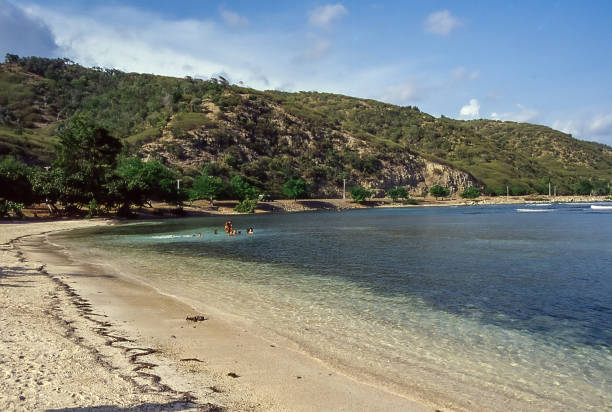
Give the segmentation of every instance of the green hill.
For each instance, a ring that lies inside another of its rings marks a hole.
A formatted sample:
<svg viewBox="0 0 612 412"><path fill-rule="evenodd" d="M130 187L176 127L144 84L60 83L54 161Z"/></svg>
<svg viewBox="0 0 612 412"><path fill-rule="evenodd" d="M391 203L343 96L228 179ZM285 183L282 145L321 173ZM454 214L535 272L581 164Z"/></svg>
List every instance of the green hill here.
<svg viewBox="0 0 612 412"><path fill-rule="evenodd" d="M6 62L0 66L0 154L12 154L31 164L48 164L53 155L54 132L59 123L79 111L123 140L128 150L141 156L157 158L186 175L196 175L203 165L214 162L223 174L242 174L253 184L273 193L280 193L282 184L288 177L300 175L310 182L316 194L335 195L343 179L375 189L403 185L419 192L438 183L457 188L476 183L493 192L504 192L509 185L516 192L547 192L549 180L558 187L558 193L572 193L582 180L588 180L597 188L605 188L612 179L612 147L578 140L566 134L541 125L487 120L463 121L429 115L414 107L402 107L370 100L327 93L260 91L228 84L223 78L206 81L187 77L183 79L83 67L64 59L23 58L7 54Z"/></svg>

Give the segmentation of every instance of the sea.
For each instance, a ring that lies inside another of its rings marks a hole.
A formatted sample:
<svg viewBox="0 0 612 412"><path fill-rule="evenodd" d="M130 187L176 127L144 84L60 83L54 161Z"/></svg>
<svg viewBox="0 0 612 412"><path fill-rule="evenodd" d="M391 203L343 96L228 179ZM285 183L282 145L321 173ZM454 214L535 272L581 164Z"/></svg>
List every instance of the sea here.
<svg viewBox="0 0 612 412"><path fill-rule="evenodd" d="M589 204L551 204L448 207L420 207L193 218L141 221L114 226L84 229L52 236L50 240L86 260L112 265L122 272L175 297L255 324L266 339L281 337L295 343L303 352L348 375L412 398L466 410L612 410L612 211L591 209ZM228 237L222 227L229 218L240 234ZM254 234L245 234L248 227L254 227Z"/></svg>

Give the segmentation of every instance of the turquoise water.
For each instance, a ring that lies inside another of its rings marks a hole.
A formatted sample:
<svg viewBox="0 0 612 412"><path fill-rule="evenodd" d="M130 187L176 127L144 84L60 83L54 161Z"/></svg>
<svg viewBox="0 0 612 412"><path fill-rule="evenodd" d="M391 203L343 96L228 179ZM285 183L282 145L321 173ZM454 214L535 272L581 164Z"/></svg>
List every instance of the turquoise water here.
<svg viewBox="0 0 612 412"><path fill-rule="evenodd" d="M170 294L258 324L266 338L284 337L296 343L303 351L348 374L419 399L461 409L530 410L606 410L612 403L612 212L595 212L585 205L518 206L522 209L548 209L547 213L525 213L512 206L359 210L355 211L231 217L243 234L232 237L222 234L224 218L196 218L150 222L84 230L54 238L59 244L67 244L91 260L107 263ZM245 235L248 226L255 227L255 235Z"/></svg>

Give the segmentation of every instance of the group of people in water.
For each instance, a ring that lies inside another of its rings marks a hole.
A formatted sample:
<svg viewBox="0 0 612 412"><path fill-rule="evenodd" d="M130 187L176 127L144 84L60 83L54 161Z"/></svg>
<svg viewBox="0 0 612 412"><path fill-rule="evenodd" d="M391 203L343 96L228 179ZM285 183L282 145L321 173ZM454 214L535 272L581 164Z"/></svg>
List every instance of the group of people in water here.
<svg viewBox="0 0 612 412"><path fill-rule="evenodd" d="M235 229L231 220L229 220L225 222L225 226L224 227L225 231L229 236L233 236L242 234L240 230ZM248 234L254 234L254 230L253 227L249 227L246 232ZM217 234L217 230L215 230L213 234Z"/></svg>
<svg viewBox="0 0 612 412"><path fill-rule="evenodd" d="M224 227L226 233L230 236L241 235L242 233L241 231L234 228L232 223L231 220L227 220ZM253 227L248 227L245 233L250 235L254 234L254 230ZM200 232L192 235L190 235L194 237L197 236L198 238L202 238L202 233ZM218 234L218 230L216 228L213 232L214 236ZM173 235L168 235L168 237L176 237Z"/></svg>

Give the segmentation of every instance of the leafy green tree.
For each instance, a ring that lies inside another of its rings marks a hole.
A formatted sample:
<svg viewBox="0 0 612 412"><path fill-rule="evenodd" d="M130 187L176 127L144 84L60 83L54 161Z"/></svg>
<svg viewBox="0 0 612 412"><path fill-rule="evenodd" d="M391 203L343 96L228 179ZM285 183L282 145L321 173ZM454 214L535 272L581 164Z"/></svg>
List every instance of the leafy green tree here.
<svg viewBox="0 0 612 412"><path fill-rule="evenodd" d="M37 198L37 201L46 203L51 215L58 215L58 210L56 205L58 202L65 203L65 199L69 194L69 190L66 186L66 178L63 171L60 169L49 169L51 170L34 169L30 176L30 181L32 185L32 189Z"/></svg>
<svg viewBox="0 0 612 412"><path fill-rule="evenodd" d="M431 187L429 191L431 195L435 197L436 199L441 197L445 197L449 195L450 193L450 189L446 187L439 185L435 185Z"/></svg>
<svg viewBox="0 0 612 412"><path fill-rule="evenodd" d="M239 175L235 175L230 181L230 188L233 194L238 200L242 201L248 199L257 199L259 193L258 189L252 186L244 179Z"/></svg>
<svg viewBox="0 0 612 412"><path fill-rule="evenodd" d="M14 54L7 53L5 56L5 63L15 63L19 62L19 56Z"/></svg>
<svg viewBox="0 0 612 412"><path fill-rule="evenodd" d="M399 186L400 187L395 187L390 189L387 191L387 195L395 202L401 198L406 199L410 196L409 195L408 191L403 187Z"/></svg>
<svg viewBox="0 0 612 412"><path fill-rule="evenodd" d="M511 187L510 188L510 194L514 196L523 196L528 194L529 192L529 190L522 186L513 186Z"/></svg>
<svg viewBox="0 0 612 412"><path fill-rule="evenodd" d="M588 180L584 179L579 182L577 187L576 190L576 194L581 195L590 195L594 188L593 184Z"/></svg>
<svg viewBox="0 0 612 412"><path fill-rule="evenodd" d="M461 197L464 198L472 199L476 198L480 196L480 189L474 186L471 186L467 188L461 193Z"/></svg>
<svg viewBox="0 0 612 412"><path fill-rule="evenodd" d="M372 192L363 188L359 186L355 186L350 188L350 194L354 201L359 202L365 201L368 198L372 196Z"/></svg>
<svg viewBox="0 0 612 412"><path fill-rule="evenodd" d="M54 166L62 170L66 179L66 187L71 189L69 195L65 199L68 203L81 205L88 204L90 200L95 199L100 203L108 204L109 200L106 191L105 186L116 165L117 156L123 148L120 140L110 135L106 129L96 126L85 115L77 114L64 123L58 132L59 142L56 151L57 156Z"/></svg>
<svg viewBox="0 0 612 412"><path fill-rule="evenodd" d="M11 156L0 159L0 198L10 201L28 204L35 202L35 194L33 193L32 186L30 181L31 169Z"/></svg>
<svg viewBox="0 0 612 412"><path fill-rule="evenodd" d="M297 179L291 178L283 186L283 194L289 198L296 200L299 197L303 197L306 193L307 186L305 181L301 179Z"/></svg>
<svg viewBox="0 0 612 412"><path fill-rule="evenodd" d="M209 199L212 205L213 200L218 198L219 194L223 191L223 185L221 177L216 177L210 176L206 174L202 174L193 181L191 193L191 200L204 199L202 198Z"/></svg>
<svg viewBox="0 0 612 412"><path fill-rule="evenodd" d="M109 192L114 200L115 204L120 205L119 210L119 215L128 215L131 205L137 205L141 206L151 201L158 201L172 203L180 201L182 193L176 189L176 176L172 171L158 161L154 160L146 162L137 157L126 158L121 160L115 172L115 178L111 180L107 186Z"/></svg>

